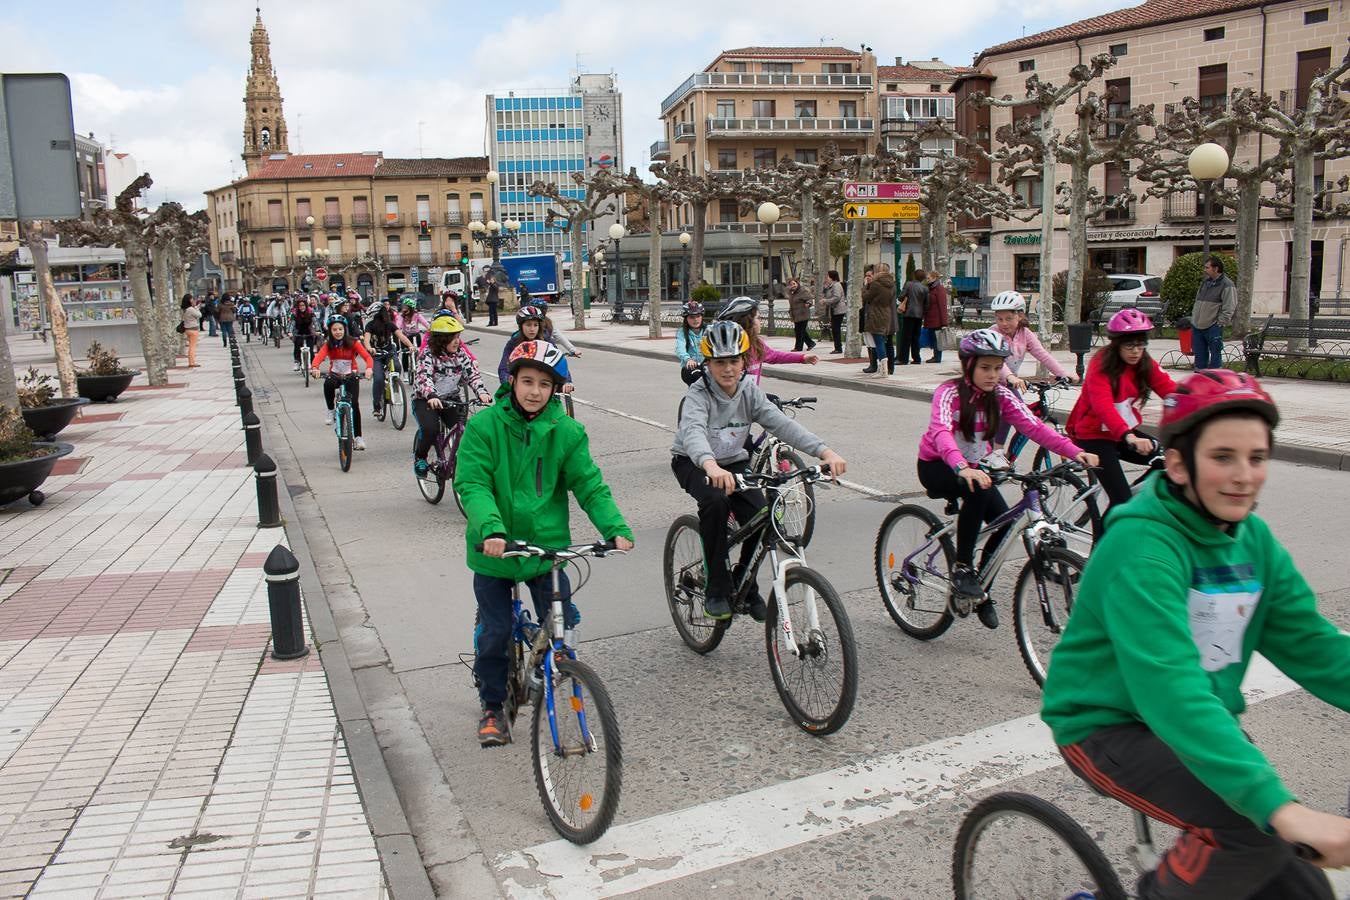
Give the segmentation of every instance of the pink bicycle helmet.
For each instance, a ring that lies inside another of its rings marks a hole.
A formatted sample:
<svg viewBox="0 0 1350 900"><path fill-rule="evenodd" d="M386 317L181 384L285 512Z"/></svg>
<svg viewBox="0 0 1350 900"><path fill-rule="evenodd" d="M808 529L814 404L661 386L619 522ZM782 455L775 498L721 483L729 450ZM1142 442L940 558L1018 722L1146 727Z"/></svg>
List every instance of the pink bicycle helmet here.
<svg viewBox="0 0 1350 900"><path fill-rule="evenodd" d="M1146 334L1152 331L1153 324L1147 315L1135 308L1124 308L1113 315L1107 325L1107 333L1113 337L1134 334Z"/></svg>

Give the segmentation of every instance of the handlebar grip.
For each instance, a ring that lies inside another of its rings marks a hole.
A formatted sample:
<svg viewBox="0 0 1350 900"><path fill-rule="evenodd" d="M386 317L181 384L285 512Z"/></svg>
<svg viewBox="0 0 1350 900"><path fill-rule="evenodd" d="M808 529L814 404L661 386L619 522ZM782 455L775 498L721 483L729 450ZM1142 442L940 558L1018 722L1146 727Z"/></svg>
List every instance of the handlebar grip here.
<svg viewBox="0 0 1350 900"><path fill-rule="evenodd" d="M805 404L812 404L818 402L818 398L813 396L808 397L803 397L799 398L799 402Z"/></svg>
<svg viewBox="0 0 1350 900"><path fill-rule="evenodd" d="M1307 844L1295 841L1292 845L1296 857L1311 862L1315 862L1321 859L1322 855L1318 850Z"/></svg>

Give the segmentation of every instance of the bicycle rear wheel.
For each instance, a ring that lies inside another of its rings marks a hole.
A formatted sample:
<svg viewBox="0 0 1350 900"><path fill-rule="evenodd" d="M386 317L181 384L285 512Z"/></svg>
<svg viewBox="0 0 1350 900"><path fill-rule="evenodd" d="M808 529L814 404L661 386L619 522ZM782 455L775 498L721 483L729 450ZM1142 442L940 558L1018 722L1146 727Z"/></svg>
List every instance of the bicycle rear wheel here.
<svg viewBox="0 0 1350 900"><path fill-rule="evenodd" d="M807 546L813 535L816 515L814 486L799 480L786 486L781 495L777 509L777 526L783 537L798 538L802 547ZM805 464L799 455L786 447L779 445L773 451L775 475L804 468Z"/></svg>
<svg viewBox="0 0 1350 900"><path fill-rule="evenodd" d="M1087 900L1126 900L1127 896L1114 869L1099 848L1076 821L1058 807L1036 796L1006 791L984 799L965 816L958 831L953 852L952 875L956 900L980 900L1016 898L1083 898Z"/></svg>
<svg viewBox="0 0 1350 900"><path fill-rule="evenodd" d="M842 601L833 587L819 572L802 566L793 566L786 574L784 607L792 623L796 653L784 645L779 613L779 597L775 591L770 595L765 626L766 649L775 686L784 705L798 726L809 733L819 736L831 734L843 726L851 714L856 697L858 675L855 639ZM815 602L819 627L811 628L808 619L809 604Z"/></svg>
<svg viewBox="0 0 1350 900"><path fill-rule="evenodd" d="M396 430L403 430L407 422L408 410L408 399L406 390L401 376L391 378L390 389L391 398L387 404L391 422Z"/></svg>
<svg viewBox="0 0 1350 900"><path fill-rule="evenodd" d="M617 717L611 700L600 678L590 667L577 660L558 660L554 677L552 710L547 709L543 691L535 703L532 726L534 770L538 791L551 823L561 836L577 844L588 844L606 832L616 812L622 785L622 747ZM555 743L549 713L553 712L557 738Z"/></svg>
<svg viewBox="0 0 1350 900"><path fill-rule="evenodd" d="M697 517L690 515L684 515L677 518L668 532L664 547L663 564L667 602L676 628L685 644L700 654L709 653L719 645L729 625L729 620L715 620L705 617L703 608L706 580L702 544Z"/></svg>
<svg viewBox="0 0 1350 900"><path fill-rule="evenodd" d="M461 514L467 518L467 514L454 483L457 471L457 448L463 433L461 424L451 435L447 448L448 459L446 468L451 488L451 492L457 508Z"/></svg>
<svg viewBox="0 0 1350 900"><path fill-rule="evenodd" d="M1057 644L1070 617L1076 591L1086 562L1081 556L1069 550L1056 547L1045 547L1023 567L1018 577L1013 602L1013 613L1018 646L1027 669L1038 686L1043 686L1053 650ZM1041 602L1043 596L1045 601L1044 609Z"/></svg>
<svg viewBox="0 0 1350 900"><path fill-rule="evenodd" d="M939 636L951 626L953 618L949 603L951 569L956 554L949 535L935 539L931 537L943 527L942 521L926 507L906 504L894 508L884 519L879 529L874 548L874 569L884 605L896 624L910 636L923 640L930 640Z"/></svg>
<svg viewBox="0 0 1350 900"><path fill-rule="evenodd" d="M343 472L349 471L352 459L353 443L353 431L352 414L349 406L344 405L341 410L341 429L338 440L338 450L340 466Z"/></svg>

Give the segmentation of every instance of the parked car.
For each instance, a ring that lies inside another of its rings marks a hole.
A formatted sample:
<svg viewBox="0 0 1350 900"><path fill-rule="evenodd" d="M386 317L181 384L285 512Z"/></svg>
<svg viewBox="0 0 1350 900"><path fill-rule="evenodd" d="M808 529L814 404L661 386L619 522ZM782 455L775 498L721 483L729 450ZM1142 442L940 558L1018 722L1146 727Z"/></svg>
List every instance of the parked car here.
<svg viewBox="0 0 1350 900"><path fill-rule="evenodd" d="M1141 274L1116 274L1112 273L1107 276L1114 287L1099 315L1100 320L1106 320L1120 310L1133 307L1138 309L1157 322L1163 310L1163 303L1160 293L1162 280L1160 276Z"/></svg>

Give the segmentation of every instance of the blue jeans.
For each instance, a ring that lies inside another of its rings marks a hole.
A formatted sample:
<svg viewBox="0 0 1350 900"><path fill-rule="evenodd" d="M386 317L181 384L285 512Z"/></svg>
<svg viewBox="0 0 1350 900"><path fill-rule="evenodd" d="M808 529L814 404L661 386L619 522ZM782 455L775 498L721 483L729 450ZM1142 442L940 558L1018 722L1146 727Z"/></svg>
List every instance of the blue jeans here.
<svg viewBox="0 0 1350 900"><path fill-rule="evenodd" d="M213 316L207 316L206 318L209 329L209 336L213 337L217 335L217 319Z"/></svg>
<svg viewBox="0 0 1350 900"><path fill-rule="evenodd" d="M478 611L478 621L474 631L475 662L473 670L479 686L480 699L484 708L501 710L507 694L508 656L512 634L512 580L475 573L474 588ZM536 613L536 621L546 621L550 611L551 573L546 573L524 583L529 589ZM579 612L571 602L571 588L566 573L560 574L560 590L563 598L565 627L574 627L580 620Z"/></svg>
<svg viewBox="0 0 1350 900"><path fill-rule="evenodd" d="M1222 326L1217 323L1207 328L1199 328L1193 329L1192 339L1194 354L1194 370L1222 368L1223 364L1222 352L1223 348Z"/></svg>
<svg viewBox="0 0 1350 900"><path fill-rule="evenodd" d="M223 344L228 347L229 341L234 335L234 322L227 322L221 321L219 325ZM215 333L213 329L212 334Z"/></svg>

